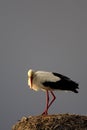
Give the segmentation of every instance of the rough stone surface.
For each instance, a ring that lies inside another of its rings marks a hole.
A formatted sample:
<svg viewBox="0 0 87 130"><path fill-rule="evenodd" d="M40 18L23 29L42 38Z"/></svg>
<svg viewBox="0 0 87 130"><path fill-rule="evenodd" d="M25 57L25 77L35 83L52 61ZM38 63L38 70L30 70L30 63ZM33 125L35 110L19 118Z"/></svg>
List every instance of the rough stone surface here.
<svg viewBox="0 0 87 130"><path fill-rule="evenodd" d="M21 117L23 118L19 121L14 125L13 124L12 130L87 130L87 116L84 116L72 114L60 114L56 115L49 115L45 116L39 115L41 116L37 116Z"/></svg>

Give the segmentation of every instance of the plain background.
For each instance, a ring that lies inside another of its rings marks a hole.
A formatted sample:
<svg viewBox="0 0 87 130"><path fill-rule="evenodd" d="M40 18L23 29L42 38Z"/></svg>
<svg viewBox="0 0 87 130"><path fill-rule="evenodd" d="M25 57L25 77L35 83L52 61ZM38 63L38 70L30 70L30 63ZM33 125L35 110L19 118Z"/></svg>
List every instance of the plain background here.
<svg viewBox="0 0 87 130"><path fill-rule="evenodd" d="M49 114L68 113L74 113L83 115L87 115L87 1L85 0L25 0L27 1L21 0L13 0L15 1L10 0L4 1L6 0L1 0L0 3L0 130L10 130L13 124L14 124L20 119L24 116L29 116L38 115L42 113L45 107L45 93L41 91L36 92L29 89L27 82L27 73L28 69L41 70L57 72L68 76L75 81L79 83L79 94L75 94L71 92L67 93L59 91L55 92L57 99L53 104L49 110Z"/></svg>

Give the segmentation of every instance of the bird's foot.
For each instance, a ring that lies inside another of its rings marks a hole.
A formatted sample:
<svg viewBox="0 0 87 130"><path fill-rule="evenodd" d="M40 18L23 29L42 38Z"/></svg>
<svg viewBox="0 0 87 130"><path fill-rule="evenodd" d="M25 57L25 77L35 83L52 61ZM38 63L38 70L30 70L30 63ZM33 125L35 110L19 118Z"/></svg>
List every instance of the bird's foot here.
<svg viewBox="0 0 87 130"><path fill-rule="evenodd" d="M48 113L49 112L45 111L41 114L45 116L46 115L48 115Z"/></svg>

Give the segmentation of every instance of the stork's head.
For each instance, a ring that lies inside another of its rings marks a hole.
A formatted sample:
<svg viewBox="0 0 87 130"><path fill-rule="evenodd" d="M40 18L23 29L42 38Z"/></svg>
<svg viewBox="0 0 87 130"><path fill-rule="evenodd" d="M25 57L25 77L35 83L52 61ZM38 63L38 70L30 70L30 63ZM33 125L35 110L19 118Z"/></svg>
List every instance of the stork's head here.
<svg viewBox="0 0 87 130"><path fill-rule="evenodd" d="M29 78L33 77L34 72L31 68L28 72L28 76Z"/></svg>
<svg viewBox="0 0 87 130"><path fill-rule="evenodd" d="M31 89L32 87L32 83L34 72L31 68L28 72L28 87L29 85Z"/></svg>

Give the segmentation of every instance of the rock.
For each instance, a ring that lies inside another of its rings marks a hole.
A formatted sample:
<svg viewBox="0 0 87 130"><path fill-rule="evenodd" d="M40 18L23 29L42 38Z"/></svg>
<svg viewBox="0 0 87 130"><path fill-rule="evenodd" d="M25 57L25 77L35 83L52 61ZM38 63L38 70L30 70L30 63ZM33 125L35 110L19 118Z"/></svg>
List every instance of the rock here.
<svg viewBox="0 0 87 130"><path fill-rule="evenodd" d="M23 118L19 121L14 125L13 124L12 130L87 130L87 116L76 115L74 114L59 114L57 115L50 115L44 116L42 115L38 116L22 117Z"/></svg>

